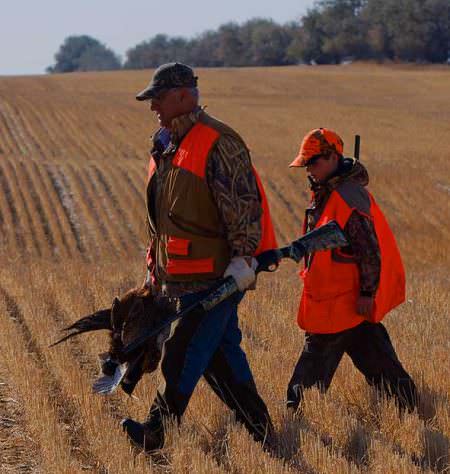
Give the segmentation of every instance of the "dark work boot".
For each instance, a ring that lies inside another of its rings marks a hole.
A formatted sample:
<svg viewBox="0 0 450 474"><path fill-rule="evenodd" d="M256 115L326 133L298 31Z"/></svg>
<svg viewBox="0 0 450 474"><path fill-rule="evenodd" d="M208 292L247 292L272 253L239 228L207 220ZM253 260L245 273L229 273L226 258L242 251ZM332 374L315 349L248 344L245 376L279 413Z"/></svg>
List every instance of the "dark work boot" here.
<svg viewBox="0 0 450 474"><path fill-rule="evenodd" d="M145 425L128 418L121 420L121 425L123 430L127 435L132 445L138 450L149 454L162 448L164 441L162 433L154 432Z"/></svg>

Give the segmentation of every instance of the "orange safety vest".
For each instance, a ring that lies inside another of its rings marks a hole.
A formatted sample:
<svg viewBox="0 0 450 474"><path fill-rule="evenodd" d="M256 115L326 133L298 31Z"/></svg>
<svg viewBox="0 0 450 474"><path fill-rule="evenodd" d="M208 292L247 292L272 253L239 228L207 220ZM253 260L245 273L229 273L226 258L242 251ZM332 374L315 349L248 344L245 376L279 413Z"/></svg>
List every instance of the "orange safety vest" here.
<svg viewBox="0 0 450 474"><path fill-rule="evenodd" d="M303 281L303 288L298 315L298 325L307 332L316 333L336 333L353 327L361 323L365 319L356 313L356 302L360 292L358 267L351 257L336 249L316 252L309 267L300 272L300 276ZM405 300L405 273L400 254L393 234L383 214L370 193L367 194L370 200L369 217L373 222L380 249L381 263L381 270L379 286L375 296L375 306L371 321L380 322L386 314ZM361 211L350 206L339 193L337 189L332 192L315 227L323 225L332 220L336 220L343 230L353 210Z"/></svg>
<svg viewBox="0 0 450 474"><path fill-rule="evenodd" d="M206 178L207 163L210 153L220 136L220 132L214 128L199 121L191 129L182 141L172 159L172 166L167 176L162 197L164 202L158 203L161 209L168 209L172 212L162 212L158 224L158 231L154 234L158 241L154 250L157 256L156 262L152 262L152 252L147 251L147 265L156 264L161 278L168 281L186 281L202 279L211 279L221 277L229 261L228 244L220 229L222 225L218 211L210 193ZM253 168L261 199L262 211L261 219L262 237L255 254L278 247L276 240L267 200L261 181L255 169ZM151 156L149 168L149 183L156 171L156 164ZM209 229L208 237L195 229ZM179 220L189 222L188 227L177 225ZM179 169L183 169L184 173L179 173Z"/></svg>

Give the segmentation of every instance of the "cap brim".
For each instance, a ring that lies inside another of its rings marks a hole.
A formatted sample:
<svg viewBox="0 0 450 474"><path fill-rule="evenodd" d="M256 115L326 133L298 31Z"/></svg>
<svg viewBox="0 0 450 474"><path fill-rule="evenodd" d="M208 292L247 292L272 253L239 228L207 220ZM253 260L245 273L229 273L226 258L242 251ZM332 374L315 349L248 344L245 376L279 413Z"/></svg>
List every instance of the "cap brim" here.
<svg viewBox="0 0 450 474"><path fill-rule="evenodd" d="M136 95L136 100L141 101L149 100L150 99L154 98L159 91L160 90L159 88L151 87L147 87Z"/></svg>
<svg viewBox="0 0 450 474"><path fill-rule="evenodd" d="M303 163L303 158L299 156L297 156L289 165L289 167L303 167L307 166Z"/></svg>

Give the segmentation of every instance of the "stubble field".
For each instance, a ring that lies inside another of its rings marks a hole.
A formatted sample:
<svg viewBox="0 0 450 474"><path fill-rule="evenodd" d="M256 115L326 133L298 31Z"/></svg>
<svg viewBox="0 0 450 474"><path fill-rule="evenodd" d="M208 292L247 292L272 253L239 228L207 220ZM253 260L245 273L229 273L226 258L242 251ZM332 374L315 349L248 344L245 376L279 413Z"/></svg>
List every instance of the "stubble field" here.
<svg viewBox="0 0 450 474"><path fill-rule="evenodd" d="M322 126L336 129L344 139L347 154L351 154L354 133L362 135L362 159L372 179L369 187L390 221L405 260L408 278L407 302L384 320L401 361L417 383L421 397L419 411L399 417L393 402L378 399L345 356L327 395L308 390L302 419L290 416L284 407L286 386L303 343L303 336L294 321L301 289L294 264L285 263L277 274L260 276L256 292L249 292L239 311L244 344L259 390L267 403L277 431L278 453L272 457L255 444L203 382L198 385L180 429L171 429L166 447L157 458L134 457L118 423L124 415L143 420L155 393L160 375L145 376L132 399L121 393L105 398L91 394L91 383L97 373L97 354L106 349L106 335L92 334L53 349L47 348L65 324L109 304L115 295L142 282L144 273L145 219L144 195L149 137L156 124L147 106L136 102L133 95L149 81L151 71L0 78L0 472L96 473L164 472L185 473L361 473L448 472L450 437L449 293L450 213L450 71L446 68L358 66L199 71L202 102L210 113L233 125L246 140L266 188L280 244L286 243L299 235L308 193L304 172L287 168L307 130Z"/></svg>

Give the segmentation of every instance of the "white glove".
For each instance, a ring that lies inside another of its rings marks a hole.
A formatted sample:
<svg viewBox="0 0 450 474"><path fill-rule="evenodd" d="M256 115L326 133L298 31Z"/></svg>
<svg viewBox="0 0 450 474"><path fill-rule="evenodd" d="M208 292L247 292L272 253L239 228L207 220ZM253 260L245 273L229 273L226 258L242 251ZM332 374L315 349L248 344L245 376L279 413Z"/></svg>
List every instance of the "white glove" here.
<svg viewBox="0 0 450 474"><path fill-rule="evenodd" d="M224 273L224 277L232 276L236 283L239 290L243 291L249 288L256 280L256 275L254 269L257 265L256 259L252 259L251 266L249 266L245 258L246 257L233 257L230 262Z"/></svg>

